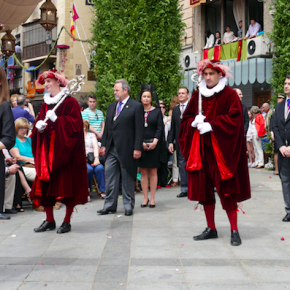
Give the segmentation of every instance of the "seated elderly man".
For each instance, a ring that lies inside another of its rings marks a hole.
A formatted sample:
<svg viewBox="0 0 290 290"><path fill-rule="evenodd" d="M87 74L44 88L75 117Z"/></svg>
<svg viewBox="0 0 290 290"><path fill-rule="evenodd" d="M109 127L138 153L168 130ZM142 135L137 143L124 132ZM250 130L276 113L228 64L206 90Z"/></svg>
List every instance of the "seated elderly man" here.
<svg viewBox="0 0 290 290"><path fill-rule="evenodd" d="M34 123L35 117L26 110L25 109L26 101L26 97L22 95L19 95L17 98L17 107L13 108L12 111L14 119L14 121L19 118L22 117L27 119L30 123ZM28 105L29 111L33 113L34 115L34 112L32 104L28 102Z"/></svg>
<svg viewBox="0 0 290 290"><path fill-rule="evenodd" d="M249 39L256 37L257 35L261 30L261 25L253 19L251 19L251 23L247 32L244 39L251 38Z"/></svg>

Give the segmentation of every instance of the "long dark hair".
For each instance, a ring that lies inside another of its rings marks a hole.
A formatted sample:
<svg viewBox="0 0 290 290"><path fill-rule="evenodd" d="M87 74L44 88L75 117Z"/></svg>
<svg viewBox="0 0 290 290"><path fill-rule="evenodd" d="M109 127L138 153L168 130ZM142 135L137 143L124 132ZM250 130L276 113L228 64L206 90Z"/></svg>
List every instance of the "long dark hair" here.
<svg viewBox="0 0 290 290"><path fill-rule="evenodd" d="M154 99L156 107L160 108L159 101L156 90L154 85L148 84L141 84L140 89L138 93L138 101L141 102L141 98L143 93L146 92L150 92L151 94L152 102Z"/></svg>
<svg viewBox="0 0 290 290"><path fill-rule="evenodd" d="M0 106L3 102L4 101L8 101L9 99L9 92L7 78L6 74L1 65L0 68L0 84L1 82L0 89Z"/></svg>

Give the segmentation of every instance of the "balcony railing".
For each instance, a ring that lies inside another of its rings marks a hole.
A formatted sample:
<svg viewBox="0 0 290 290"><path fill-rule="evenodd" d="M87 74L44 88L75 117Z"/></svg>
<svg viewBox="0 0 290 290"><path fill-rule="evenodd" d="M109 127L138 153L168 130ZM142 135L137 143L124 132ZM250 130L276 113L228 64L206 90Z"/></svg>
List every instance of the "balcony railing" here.
<svg viewBox="0 0 290 290"><path fill-rule="evenodd" d="M54 41L51 46L47 45L46 42L42 42L33 45L27 46L23 48L23 60L31 59L34 58L48 55L48 54L53 46L54 45ZM52 55L56 55L56 51L55 49L52 53Z"/></svg>

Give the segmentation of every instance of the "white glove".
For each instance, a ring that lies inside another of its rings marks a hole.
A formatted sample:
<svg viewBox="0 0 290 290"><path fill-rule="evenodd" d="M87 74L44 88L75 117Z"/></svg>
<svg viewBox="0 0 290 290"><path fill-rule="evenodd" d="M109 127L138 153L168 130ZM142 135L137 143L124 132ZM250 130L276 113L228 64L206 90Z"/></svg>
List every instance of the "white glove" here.
<svg viewBox="0 0 290 290"><path fill-rule="evenodd" d="M192 127L196 128L198 124L203 123L205 118L207 118L203 115L198 114L195 118L195 119L191 124Z"/></svg>
<svg viewBox="0 0 290 290"><path fill-rule="evenodd" d="M46 114L46 118L47 117L53 122L55 122L58 117L57 116L53 110L48 110Z"/></svg>
<svg viewBox="0 0 290 290"><path fill-rule="evenodd" d="M37 122L35 126L39 131L41 133L44 131L47 125L47 123L46 123L42 120L41 120Z"/></svg>
<svg viewBox="0 0 290 290"><path fill-rule="evenodd" d="M201 135L202 135L208 132L212 131L212 125L211 127L210 123L206 122L202 123L201 123L197 125L198 130L199 130Z"/></svg>

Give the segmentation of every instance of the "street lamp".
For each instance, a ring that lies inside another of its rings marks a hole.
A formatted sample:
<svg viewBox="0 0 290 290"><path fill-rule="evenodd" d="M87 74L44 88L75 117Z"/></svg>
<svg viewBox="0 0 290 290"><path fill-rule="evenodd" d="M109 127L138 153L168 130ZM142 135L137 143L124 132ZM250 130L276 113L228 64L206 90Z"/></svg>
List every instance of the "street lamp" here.
<svg viewBox="0 0 290 290"><path fill-rule="evenodd" d="M10 57L15 51L15 37L11 34L11 30L7 30L5 35L2 38L2 45L1 50L3 54L5 54L6 57Z"/></svg>
<svg viewBox="0 0 290 290"><path fill-rule="evenodd" d="M46 2L42 4L41 8L40 6L41 14L40 23L47 31L51 31L57 24L57 10L55 6L51 1L52 0L46 0Z"/></svg>
<svg viewBox="0 0 290 290"><path fill-rule="evenodd" d="M52 38L48 35L46 39L46 44L49 46L53 45L52 44Z"/></svg>

